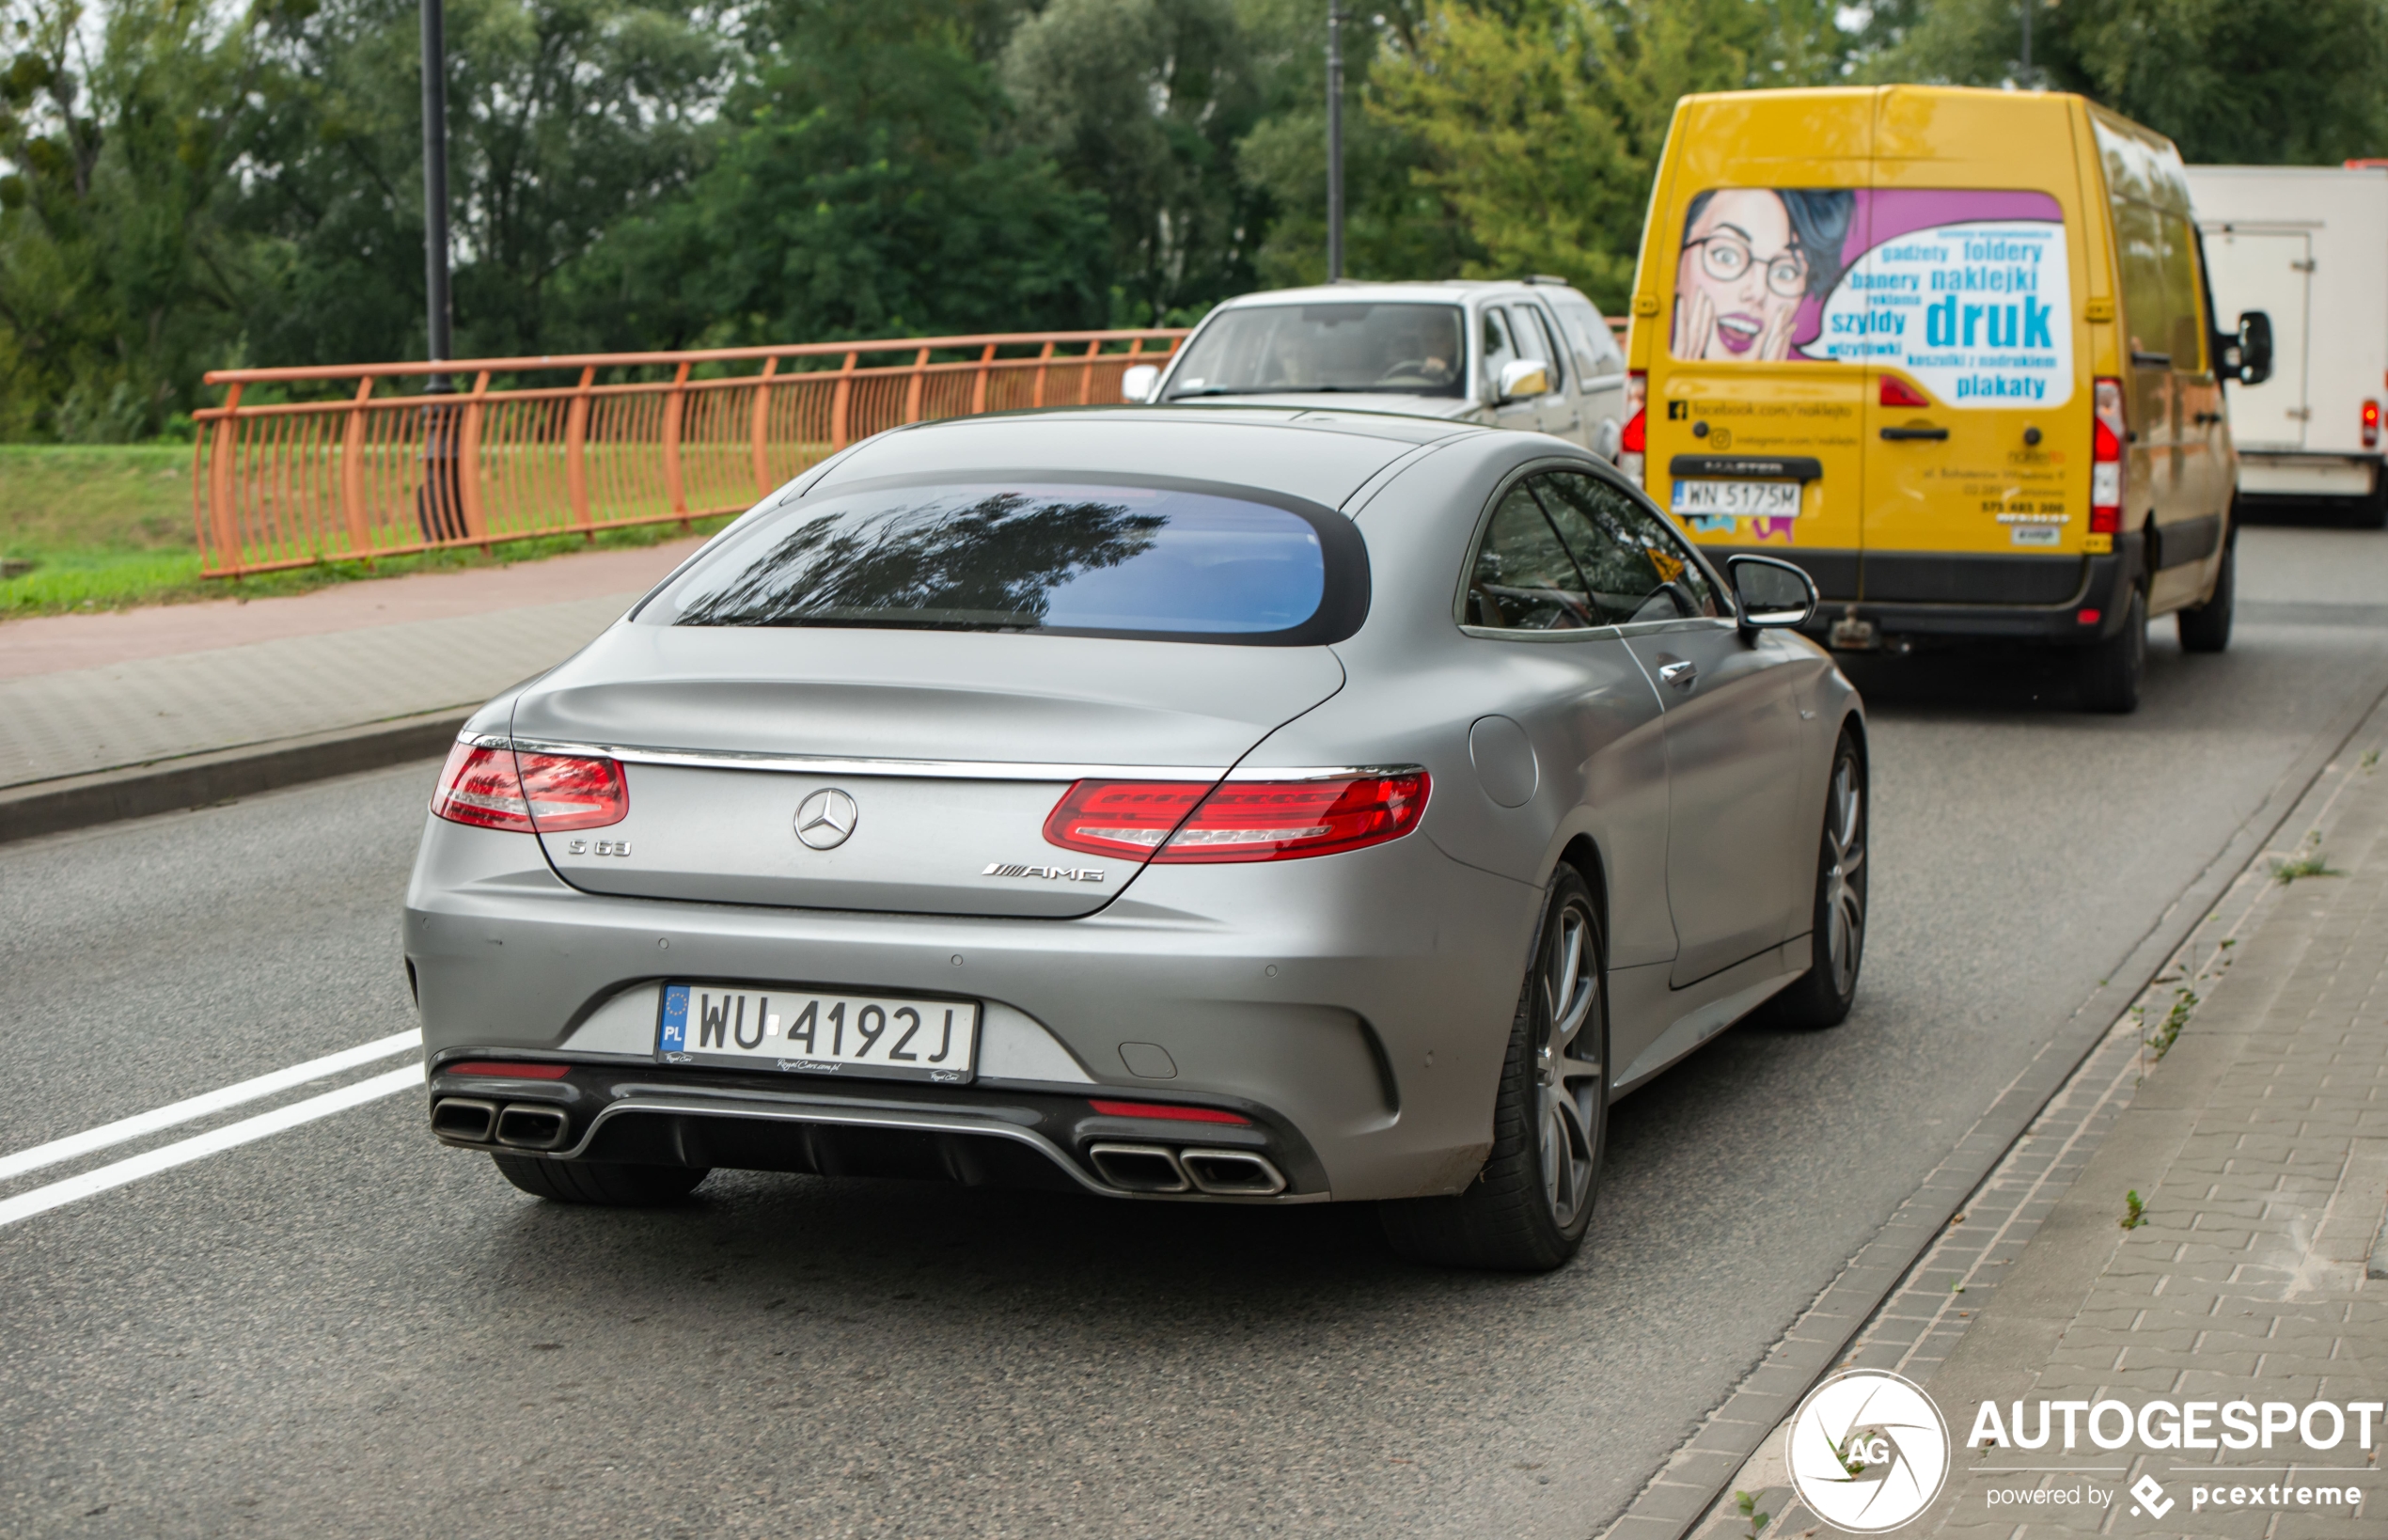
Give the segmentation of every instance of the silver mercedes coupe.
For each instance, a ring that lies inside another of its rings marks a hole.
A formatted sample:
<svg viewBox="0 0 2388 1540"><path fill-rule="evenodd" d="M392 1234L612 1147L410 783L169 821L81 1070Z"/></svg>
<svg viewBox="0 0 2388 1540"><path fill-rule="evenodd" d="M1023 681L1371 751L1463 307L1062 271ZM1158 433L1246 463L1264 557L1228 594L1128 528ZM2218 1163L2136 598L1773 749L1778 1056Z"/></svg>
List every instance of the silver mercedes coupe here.
<svg viewBox="0 0 2388 1540"><path fill-rule="evenodd" d="M1057 1186L1129 1201L1375 1203L1397 1250L1445 1265L1543 1270L1573 1256L1594 1210L1610 1105L1753 1010L1805 1027L1837 1024L1851 1007L1864 942L1867 739L1860 698L1827 655L1796 633L1816 600L1798 568L1741 555L1721 574L1592 452L1545 435L1399 416L1245 406L1106 409L950 421L880 434L811 469L718 535L578 655L478 713L443 768L407 898L404 957L425 1029L432 1132L548 1200L630 1205L679 1200L715 1168Z"/></svg>

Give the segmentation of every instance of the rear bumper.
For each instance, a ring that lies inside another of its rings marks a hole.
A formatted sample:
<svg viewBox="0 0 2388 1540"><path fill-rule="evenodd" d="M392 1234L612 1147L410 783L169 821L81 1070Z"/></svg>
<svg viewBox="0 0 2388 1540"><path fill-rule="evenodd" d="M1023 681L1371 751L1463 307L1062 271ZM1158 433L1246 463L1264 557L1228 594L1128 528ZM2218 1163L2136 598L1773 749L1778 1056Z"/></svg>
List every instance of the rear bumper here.
<svg viewBox="0 0 2388 1540"><path fill-rule="evenodd" d="M2381 456L2356 452L2286 451L2241 450L2239 455L2238 490L2242 496L2270 501L2305 500L2337 500L2372 495L2379 489Z"/></svg>
<svg viewBox="0 0 2388 1540"><path fill-rule="evenodd" d="M2060 558L2019 558L1917 553L1799 552L1777 547L1761 553L1796 561L1815 578L1823 598L1807 634L1821 645L1834 646L1835 629L1854 621L1870 629L1873 644L1904 638L1958 641L2001 641L2064 646L2090 644L2114 636L2122 624L2129 590L2143 571L2142 536L2119 535L2111 555Z"/></svg>
<svg viewBox="0 0 2388 1540"><path fill-rule="evenodd" d="M1112 1115L1097 1111L1089 1097L1002 1088L817 1080L792 1087L788 1076L578 1062L562 1080L492 1078L432 1068L429 1097L435 1137L452 1147L563 1159L952 1181L964 1185L1076 1189L1108 1197L1290 1202L1323 1201L1330 1195L1325 1168L1296 1128L1274 1111L1253 1104L1174 1103L1239 1114L1243 1124ZM1098 1164L1097 1153L1148 1152L1152 1171L1176 1174L1113 1180L1133 1163ZM486 1106L515 1115L527 1108L553 1109L563 1121L491 1118L485 1129L454 1110ZM1240 1156L1247 1179L1218 1182L1219 1156Z"/></svg>
<svg viewBox="0 0 2388 1540"><path fill-rule="evenodd" d="M560 1086L579 1095L560 1155L617 1160L650 1130L673 1127L685 1162L792 1170L880 1169L838 1153L872 1129L925 1148L1014 1146L1080 1186L1105 1190L1085 1159L1090 1096L1219 1106L1251 1118L1294 1197L1391 1198L1454 1190L1475 1175L1489 1146L1492 1103L1540 892L1450 859L1422 834L1346 855L1273 864L1153 868L1099 914L1076 920L880 914L635 899L576 891L555 877L531 838L429 821L406 911L405 945L433 1075L460 1057L550 1059L575 1066ZM958 1088L660 1064L654 1052L657 988L682 980L973 998L986 1002L977 1081ZM1170 1143L1215 1144L1231 1124L1186 1124Z"/></svg>

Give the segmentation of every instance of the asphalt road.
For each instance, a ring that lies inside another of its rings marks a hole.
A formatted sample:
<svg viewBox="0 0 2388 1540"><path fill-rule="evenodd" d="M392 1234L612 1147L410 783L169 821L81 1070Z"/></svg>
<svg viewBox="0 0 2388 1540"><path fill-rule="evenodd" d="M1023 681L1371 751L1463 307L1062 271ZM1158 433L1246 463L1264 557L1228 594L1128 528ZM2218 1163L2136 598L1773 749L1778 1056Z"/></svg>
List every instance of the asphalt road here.
<svg viewBox="0 0 2388 1540"><path fill-rule="evenodd" d="M2388 683L2388 534L2251 528L2241 554L2250 623L2224 657L2185 659L2160 622L2144 711L2122 720L2069 711L2062 674L2024 659L1878 662L1859 669L1876 728L1875 921L1858 1013L1828 1034L1736 1029L1616 1110L1610 1178L1585 1259L1551 1277L1438 1274L1392 1260L1363 1211L1215 1209L720 1172L684 1210L622 1214L556 1208L516 1194L481 1159L431 1144L417 1094L395 1094L0 1229L0 1532L34 1535L1189 1535L1289 1533L1587 1536L1616 1513L2164 910L2333 715ZM398 907L433 766L421 765L0 851L0 1010L12 1026L0 1064L1 1155L411 1027L398 959ZM0 1201L146 1145L0 1184Z"/></svg>

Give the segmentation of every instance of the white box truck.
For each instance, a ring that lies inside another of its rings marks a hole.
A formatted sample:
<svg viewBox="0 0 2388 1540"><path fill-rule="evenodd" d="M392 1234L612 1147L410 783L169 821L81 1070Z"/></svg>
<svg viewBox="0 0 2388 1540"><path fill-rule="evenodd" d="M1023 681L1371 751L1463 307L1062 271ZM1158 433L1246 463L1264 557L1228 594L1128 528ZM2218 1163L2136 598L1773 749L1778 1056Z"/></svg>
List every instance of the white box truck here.
<svg viewBox="0 0 2388 1540"><path fill-rule="evenodd" d="M2349 510L2371 528L2388 525L2388 482L2381 477L2381 404L2388 397L2388 168L2192 165L2186 169L2219 319L2258 309L2270 317L2273 346L2271 377L2260 385L2228 385L2230 427L2239 450L2239 490L2243 504L2254 508L2301 504Z"/></svg>

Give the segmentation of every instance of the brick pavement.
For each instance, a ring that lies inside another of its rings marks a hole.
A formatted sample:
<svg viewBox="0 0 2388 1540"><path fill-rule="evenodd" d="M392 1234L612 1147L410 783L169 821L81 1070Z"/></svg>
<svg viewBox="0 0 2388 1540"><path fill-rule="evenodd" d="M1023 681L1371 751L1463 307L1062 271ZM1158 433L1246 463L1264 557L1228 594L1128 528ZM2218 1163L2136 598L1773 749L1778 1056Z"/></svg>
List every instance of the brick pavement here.
<svg viewBox="0 0 2388 1540"><path fill-rule="evenodd" d="M2366 1277L2388 1211L2388 773L2363 753L2388 742L2388 713L2367 722L2282 830L2286 848L2266 854L2223 897L2178 954L1977 1190L1834 1366L1891 1368L1925 1384L1962 1442L1981 1402L2023 1403L2031 1424L2040 1401L2388 1402L2388 1280ZM2388 1484L2378 1474L2388 1428L2375 1422L2371 1449L2306 1450L2292 1438L2270 1452L2100 1451L2083 1437L2075 1448L1960 1450L1940 1501L1900 1533L1975 1540L2091 1532L2154 1536L2388 1536ZM1731 1485L1752 1493L1778 1540L1833 1533L1795 1500L1785 1481L1780 1426ZM2336 875L2274 882L2272 866L2305 850L2309 831ZM2193 1508L2192 1488L2260 1484L2266 1502ZM1694 1527L1702 1540L1750 1533L1729 1497ZM2108 1502L2043 1505L2013 1496L2038 1489L2104 1494ZM2333 1485L2363 1493L2353 1506L2296 1502L2296 1492ZM2162 1486L2163 1516L2140 1510L2129 1488L2145 1475ZM2144 1202L2144 1223L2128 1232L2120 1223L2129 1190ZM2159 1056L2168 1021L2179 1023L2177 1041Z"/></svg>
<svg viewBox="0 0 2388 1540"><path fill-rule="evenodd" d="M0 790L313 735L478 703L569 656L695 548L690 541L650 547L567 556L507 567L347 584L301 596L19 621L0 624Z"/></svg>

